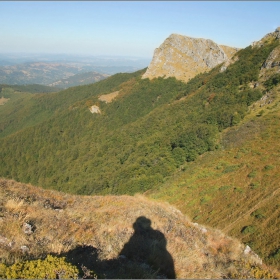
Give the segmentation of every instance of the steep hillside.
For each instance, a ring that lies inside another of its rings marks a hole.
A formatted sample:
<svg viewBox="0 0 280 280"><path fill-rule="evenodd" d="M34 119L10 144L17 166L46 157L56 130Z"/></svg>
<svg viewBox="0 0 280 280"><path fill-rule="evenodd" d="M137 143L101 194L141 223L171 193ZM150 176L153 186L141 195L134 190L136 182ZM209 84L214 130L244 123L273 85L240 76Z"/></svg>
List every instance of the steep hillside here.
<svg viewBox="0 0 280 280"><path fill-rule="evenodd" d="M28 185L0 179L1 226L0 247L0 254L1 262L8 265L16 261L33 258L43 258L49 253L61 256L65 256L67 261L80 268L82 264L97 273L98 277L115 278L188 278L194 278L263 277L268 278L273 277L273 272L263 265L261 259L247 247L217 231L191 222L176 209L165 203L157 203L140 196L96 196L92 197L78 196L73 196L57 192L44 190Z"/></svg>
<svg viewBox="0 0 280 280"><path fill-rule="evenodd" d="M257 86L266 93L261 99L251 105L245 118L237 125L224 131L221 135L220 145L221 149L217 151L208 153L202 156L193 163L183 165L180 171L157 190L150 193L152 197L168 201L176 206L184 213L188 215L195 221L210 225L234 236L243 242L249 245L268 263L279 266L280 255L279 240L279 219L280 215L279 200L280 192L279 188L280 148L279 144L280 108L280 59L278 46L270 54L262 65ZM255 48L260 48L265 40L273 39L278 31L253 44ZM257 84L249 84L253 87Z"/></svg>
<svg viewBox="0 0 280 280"><path fill-rule="evenodd" d="M82 87L78 87L58 92L46 94L42 94L30 95L30 86L3 86L0 94L6 101L9 100L9 102L5 102L5 106L0 107L0 138L6 136L23 129L43 122L51 118L55 115L72 106L76 102L90 97L90 96L109 92L122 83L144 72L142 71L129 74L117 74L112 77L110 77L104 81L97 82L94 86L90 85ZM18 92L27 87L28 87L28 92Z"/></svg>
<svg viewBox="0 0 280 280"><path fill-rule="evenodd" d="M238 60L221 73L219 65L207 73L198 75L186 84L173 78L141 79L142 72L131 74L120 74L89 86L82 86L59 92L33 98L29 113L25 113L26 117L34 116L31 121L38 120L38 125L3 138L1 142L1 176L69 192L84 194L119 194L143 192L161 183L186 161L192 161L205 152L218 148L219 132L228 127L236 125L247 113L248 106L265 94L259 87L250 88L249 83L257 82L261 66L273 49L279 45L279 40L274 40L259 48L249 47L238 52ZM111 104L99 100L101 95L107 94L118 91L118 95ZM4 123L3 136L7 135L6 129L11 133L9 122ZM36 118L36 110L46 115L44 118ZM100 114L91 114L90 109L93 105ZM24 113L19 121L24 128ZM13 114L9 117L19 118L18 114Z"/></svg>
<svg viewBox="0 0 280 280"><path fill-rule="evenodd" d="M209 71L216 66L227 61L236 53L238 49L226 46L220 46L211 40L199 38L193 38L176 34L171 34L154 52L153 59L143 77L151 79L158 77L175 77L179 80L188 81L195 76L206 71Z"/></svg>

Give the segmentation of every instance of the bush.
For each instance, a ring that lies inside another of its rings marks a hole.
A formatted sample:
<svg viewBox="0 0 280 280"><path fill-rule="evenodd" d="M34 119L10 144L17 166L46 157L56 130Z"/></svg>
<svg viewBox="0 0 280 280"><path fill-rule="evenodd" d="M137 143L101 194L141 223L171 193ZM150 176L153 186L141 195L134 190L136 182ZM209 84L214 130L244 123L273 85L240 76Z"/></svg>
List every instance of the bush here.
<svg viewBox="0 0 280 280"><path fill-rule="evenodd" d="M70 264L66 262L64 257L60 258L49 255L44 260L38 259L40 260L35 260L20 262L14 264L10 266L7 266L1 263L0 270L0 277L8 279L78 279L78 271L77 267Z"/></svg>
<svg viewBox="0 0 280 280"><path fill-rule="evenodd" d="M249 173L248 176L249 178L253 178L257 176L257 172L255 171L253 171Z"/></svg>
<svg viewBox="0 0 280 280"><path fill-rule="evenodd" d="M248 226L246 226L242 228L241 233L246 234L251 234L255 232L256 230L254 226L250 225Z"/></svg>
<svg viewBox="0 0 280 280"><path fill-rule="evenodd" d="M274 169L274 166L273 165L266 165L264 168L265 172L266 171Z"/></svg>
<svg viewBox="0 0 280 280"><path fill-rule="evenodd" d="M269 90L273 88L275 86L280 83L280 74L276 74L274 75L267 80L264 84L267 89Z"/></svg>

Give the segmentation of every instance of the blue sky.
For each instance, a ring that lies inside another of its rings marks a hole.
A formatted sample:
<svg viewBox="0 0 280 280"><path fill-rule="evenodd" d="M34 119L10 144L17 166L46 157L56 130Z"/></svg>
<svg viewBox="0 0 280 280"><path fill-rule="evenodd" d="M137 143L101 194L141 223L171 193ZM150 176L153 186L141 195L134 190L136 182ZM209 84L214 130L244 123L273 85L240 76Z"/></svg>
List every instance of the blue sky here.
<svg viewBox="0 0 280 280"><path fill-rule="evenodd" d="M174 1L55 1L0 1L0 16L1 20L0 37L0 52L57 53L95 55L114 55L144 57L148 58L152 57L155 48L159 46L170 34L175 33L193 37L211 39L220 44L243 48L260 39L266 34L275 30L280 24L280 1L274 1Z"/></svg>

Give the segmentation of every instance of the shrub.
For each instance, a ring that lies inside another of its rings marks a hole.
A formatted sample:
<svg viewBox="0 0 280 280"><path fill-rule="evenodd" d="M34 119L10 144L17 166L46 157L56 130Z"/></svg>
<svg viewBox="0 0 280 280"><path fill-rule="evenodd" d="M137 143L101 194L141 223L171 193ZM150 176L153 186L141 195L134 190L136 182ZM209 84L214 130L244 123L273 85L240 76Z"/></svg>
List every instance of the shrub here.
<svg viewBox="0 0 280 280"><path fill-rule="evenodd" d="M257 173L256 171L253 171L249 173L248 176L249 178L253 178L256 177Z"/></svg>
<svg viewBox="0 0 280 280"><path fill-rule="evenodd" d="M267 89L269 90L273 88L275 86L280 83L280 74L276 74L274 75L267 80L264 84Z"/></svg>
<svg viewBox="0 0 280 280"><path fill-rule="evenodd" d="M251 234L255 232L256 230L254 226L250 225L248 226L246 226L242 228L241 233L246 234Z"/></svg>
<svg viewBox="0 0 280 280"><path fill-rule="evenodd" d="M275 167L272 165L266 165L264 168L265 171L271 170Z"/></svg>
<svg viewBox="0 0 280 280"><path fill-rule="evenodd" d="M251 217L252 216L258 219L265 218L265 215L264 215L262 210L261 209L257 209L257 210L251 213Z"/></svg>
<svg viewBox="0 0 280 280"><path fill-rule="evenodd" d="M8 279L78 279L78 271L77 267L70 264L66 262L64 257L60 258L49 255L44 260L38 259L40 260L35 260L20 262L18 262L10 266L6 266L3 264L1 264L0 269L0 277Z"/></svg>

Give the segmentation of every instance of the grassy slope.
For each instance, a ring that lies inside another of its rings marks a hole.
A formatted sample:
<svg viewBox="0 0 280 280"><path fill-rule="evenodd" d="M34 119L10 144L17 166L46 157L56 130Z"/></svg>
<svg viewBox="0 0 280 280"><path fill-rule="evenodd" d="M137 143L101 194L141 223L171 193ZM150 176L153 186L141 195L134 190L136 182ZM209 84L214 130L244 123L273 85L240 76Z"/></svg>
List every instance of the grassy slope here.
<svg viewBox="0 0 280 280"><path fill-rule="evenodd" d="M0 222L1 236L0 261L8 264L18 260L33 258L41 258L48 254L62 255L66 256L68 261L78 266L83 264L97 272L100 277L113 278L130 278L134 279L155 278L159 275L168 275L168 268L173 267L169 261L173 260L175 273L178 278L194 278L249 277L272 276L265 266L255 265L260 261L254 253L244 254L244 245L218 231L192 223L180 212L166 203L160 203L152 201L142 196L76 196L43 189L7 180L0 179L0 191L1 217ZM28 234L24 233L25 222L32 226L31 230ZM28 254L22 252L21 246L27 246ZM135 221L142 231L135 234L136 226ZM119 254L126 255L126 259L118 258ZM149 218L151 225L147 224Z"/></svg>
<svg viewBox="0 0 280 280"><path fill-rule="evenodd" d="M278 266L280 258L279 242L280 212L279 198L280 194L279 184L280 154L280 145L279 141L280 133L280 87L274 89L274 100L271 104L259 107L259 102L252 108L250 114L237 126L222 133L221 140L222 145L220 150L202 155L197 161L183 165L176 175L157 190L150 193L151 197L167 201L176 206L195 221L216 227L250 245L265 261Z"/></svg>

